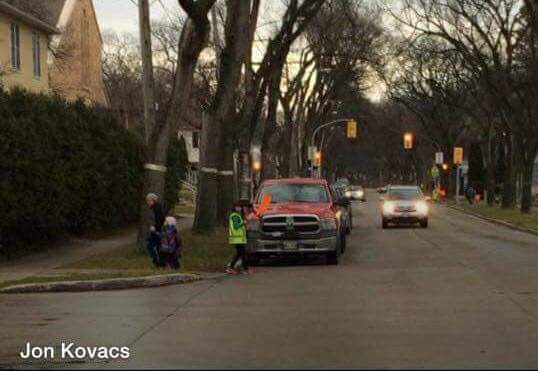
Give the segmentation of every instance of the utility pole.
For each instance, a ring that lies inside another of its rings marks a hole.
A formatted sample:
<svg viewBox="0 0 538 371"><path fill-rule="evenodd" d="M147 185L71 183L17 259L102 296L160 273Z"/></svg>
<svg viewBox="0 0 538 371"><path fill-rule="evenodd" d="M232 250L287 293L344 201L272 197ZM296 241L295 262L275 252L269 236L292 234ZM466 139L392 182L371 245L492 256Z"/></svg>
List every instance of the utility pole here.
<svg viewBox="0 0 538 371"><path fill-rule="evenodd" d="M153 66L152 57L151 35L150 16L150 11L149 0L139 0L139 19L140 37L142 58L143 72L142 78L143 80L144 117L145 136L146 144L149 144L149 139L152 131L156 125L155 99L154 86Z"/></svg>

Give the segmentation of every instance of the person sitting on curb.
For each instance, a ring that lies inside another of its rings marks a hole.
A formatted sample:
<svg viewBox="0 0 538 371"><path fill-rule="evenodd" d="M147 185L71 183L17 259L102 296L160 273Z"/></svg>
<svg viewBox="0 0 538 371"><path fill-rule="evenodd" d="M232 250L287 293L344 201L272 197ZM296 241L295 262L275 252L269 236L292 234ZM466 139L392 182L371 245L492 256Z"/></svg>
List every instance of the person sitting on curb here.
<svg viewBox="0 0 538 371"><path fill-rule="evenodd" d="M160 233L163 227L165 219L162 207L158 200L159 199L157 195L153 193L149 193L145 198L146 203L152 212L153 220L150 226L148 235L146 239L146 246L148 253L152 259L153 265L158 268L159 267L163 267L162 263L159 258L159 249L161 241Z"/></svg>
<svg viewBox="0 0 538 371"><path fill-rule="evenodd" d="M228 230L229 234L229 244L233 246L236 250L236 253L226 272L229 274L236 274L240 273L234 267L241 258L242 272L246 274L252 273L249 269L246 254L247 235L245 219L243 207L237 202L236 202L230 215L229 220L229 226Z"/></svg>
<svg viewBox="0 0 538 371"><path fill-rule="evenodd" d="M179 259L181 256L182 241L177 228L177 223L175 218L169 215L165 220L163 228L161 232L161 243L159 253L160 264L164 267L168 265L171 269L178 270L180 267Z"/></svg>

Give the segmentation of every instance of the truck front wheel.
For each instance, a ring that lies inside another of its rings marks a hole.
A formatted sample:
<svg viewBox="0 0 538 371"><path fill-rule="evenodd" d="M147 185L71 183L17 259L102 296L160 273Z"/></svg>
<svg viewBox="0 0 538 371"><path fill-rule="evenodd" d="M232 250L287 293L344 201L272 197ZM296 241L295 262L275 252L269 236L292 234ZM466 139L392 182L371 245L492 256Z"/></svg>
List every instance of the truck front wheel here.
<svg viewBox="0 0 538 371"><path fill-rule="evenodd" d="M326 256L327 264L332 265L337 265L339 261L339 256L338 249L337 251L329 253Z"/></svg>
<svg viewBox="0 0 538 371"><path fill-rule="evenodd" d="M247 261L250 266L258 266L260 263L260 258L258 255L254 254L248 254L247 257Z"/></svg>

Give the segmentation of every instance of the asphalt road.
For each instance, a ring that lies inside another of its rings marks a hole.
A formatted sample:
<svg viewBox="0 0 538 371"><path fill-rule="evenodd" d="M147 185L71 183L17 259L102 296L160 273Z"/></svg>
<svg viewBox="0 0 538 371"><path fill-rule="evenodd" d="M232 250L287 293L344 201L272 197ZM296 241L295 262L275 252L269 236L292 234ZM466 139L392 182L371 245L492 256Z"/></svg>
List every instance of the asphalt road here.
<svg viewBox="0 0 538 371"><path fill-rule="evenodd" d="M429 229L411 228L381 229L377 195L369 193L369 203L355 205L355 227L340 265L327 267L322 260L292 261L272 261L256 270L253 276L240 276L173 287L112 292L0 296L0 366L27 367L16 357L26 341L41 345L72 341L80 345L126 345L131 347L132 356L128 361L73 363L34 362L31 367L146 368L480 368L538 368L538 237L493 225L454 211L442 208L434 210Z"/></svg>

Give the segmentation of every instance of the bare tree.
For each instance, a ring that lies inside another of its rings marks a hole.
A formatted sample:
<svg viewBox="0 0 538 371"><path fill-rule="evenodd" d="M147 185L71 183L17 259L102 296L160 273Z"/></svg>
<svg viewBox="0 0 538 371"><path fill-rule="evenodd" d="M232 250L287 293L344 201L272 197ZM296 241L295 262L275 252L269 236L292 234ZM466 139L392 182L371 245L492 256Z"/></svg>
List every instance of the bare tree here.
<svg viewBox="0 0 538 371"><path fill-rule="evenodd" d="M525 55L529 56L529 44L534 50L534 44L526 42L529 27L526 23L520 0L404 0L403 5L403 15L392 14L400 23L414 31L408 36L412 40L428 37L443 40L448 44L449 48L459 54L463 63L462 67L466 69L476 86L484 87L483 91L488 95L488 100L495 103L492 107L498 110L504 136L505 169L503 199L503 207L513 207L515 203L515 188L516 172L523 170L527 180L536 151L535 93L528 83L532 76L528 74L529 70L522 61L521 56ZM522 212L530 211L530 186L526 180L523 184Z"/></svg>

